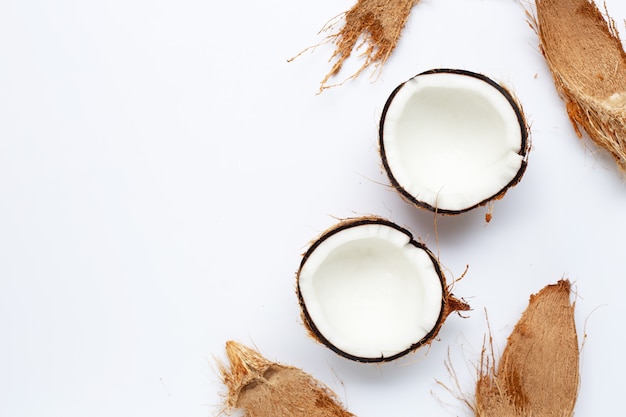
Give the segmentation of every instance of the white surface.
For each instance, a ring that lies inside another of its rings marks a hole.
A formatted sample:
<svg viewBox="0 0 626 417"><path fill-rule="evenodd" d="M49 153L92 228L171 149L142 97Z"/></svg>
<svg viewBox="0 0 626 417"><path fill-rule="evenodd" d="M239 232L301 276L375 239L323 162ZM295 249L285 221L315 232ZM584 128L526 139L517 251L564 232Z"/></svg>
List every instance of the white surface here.
<svg viewBox="0 0 626 417"><path fill-rule="evenodd" d="M403 352L422 340L436 325L441 313L443 288L431 256L422 248L414 245L407 234L389 226L377 224L366 224L342 229L325 238L308 257L299 272L297 285L308 314L318 331L334 346L347 354L361 358L378 359L382 357L388 358Z"/></svg>
<svg viewBox="0 0 626 417"><path fill-rule="evenodd" d="M53 416L215 416L223 393L213 358L224 358L224 341L232 339L257 346L266 357L300 367L331 386L358 417L397 415L470 416L461 403L435 382L451 382L443 363L450 354L462 388L470 393L486 326L484 309L488 311L497 349L501 349L531 294L565 276L575 282L578 332L587 335L581 360L582 378L576 415L613 415L621 406L626 360L622 352L626 336L614 323L626 314L624 268L626 188L609 159L576 138L520 4L513 0L423 0L415 7L397 49L375 83L364 77L317 96L318 83L329 68L330 46L323 46L289 64L286 59L322 39L315 35L324 22L353 5L351 1L290 2L285 0L235 2L110 0L105 2L5 0L0 5L0 413L8 417ZM407 227L439 256L451 280L470 268L453 292L474 306L466 319L451 315L432 347L383 367L358 364L339 357L308 338L300 322L294 289L295 271L309 241L340 217L376 213ZM493 221L484 223L485 208L461 216L437 218L437 237L432 214L412 208L388 187L377 154L377 122L386 97L401 81L432 67L456 67L484 73L507 84L518 96L532 125L533 148L524 180L493 205ZM605 0L621 31L626 8L622 0Z"/></svg>
<svg viewBox="0 0 626 417"><path fill-rule="evenodd" d="M419 201L442 210L463 210L477 205L496 195L516 177L525 159L520 153L525 126L521 127L516 111L502 92L482 79L467 75L447 73L421 74L408 80L393 98L384 116L383 145L388 165L393 176L403 189Z"/></svg>

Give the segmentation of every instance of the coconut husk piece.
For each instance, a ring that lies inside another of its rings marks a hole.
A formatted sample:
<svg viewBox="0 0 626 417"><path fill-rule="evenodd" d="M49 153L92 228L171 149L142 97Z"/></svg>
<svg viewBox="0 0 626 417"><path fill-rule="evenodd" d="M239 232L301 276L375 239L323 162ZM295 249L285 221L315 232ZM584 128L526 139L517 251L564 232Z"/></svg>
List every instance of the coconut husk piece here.
<svg viewBox="0 0 626 417"><path fill-rule="evenodd" d="M626 56L614 22L606 12L606 19L592 0L536 0L536 17L531 17L540 40L541 50L546 59L557 89L566 103L566 108L577 135L582 138L582 128L595 143L610 153L622 174L626 173Z"/></svg>
<svg viewBox="0 0 626 417"><path fill-rule="evenodd" d="M483 359L476 388L474 412L479 417L572 417L579 386L579 350L574 318L574 303L570 302L571 283L566 280L560 280L555 284L547 286L530 298L529 304L508 339L508 341L496 370L494 358L483 351Z"/></svg>
<svg viewBox="0 0 626 417"><path fill-rule="evenodd" d="M329 61L335 60L329 72L323 79L320 86L320 92L328 88L342 84L347 81L356 78L365 69L372 65L382 66L390 56L398 41L412 8L420 0L357 0L356 4L349 10L330 20L323 28L320 33L331 32L321 44L332 42L335 46L335 50ZM351 55L353 51L362 47L366 48L363 53L364 61L360 68L345 80L337 84L329 85L329 80L339 73L344 63ZM306 50L320 45L316 45Z"/></svg>
<svg viewBox="0 0 626 417"><path fill-rule="evenodd" d="M270 361L265 358L257 351L234 341L227 341L226 346L226 353L230 363L229 367L222 363L218 363L223 382L228 389L225 404L225 411L231 411L237 408L243 410L243 417L353 417L353 414L344 409L334 392L310 375L299 369Z"/></svg>

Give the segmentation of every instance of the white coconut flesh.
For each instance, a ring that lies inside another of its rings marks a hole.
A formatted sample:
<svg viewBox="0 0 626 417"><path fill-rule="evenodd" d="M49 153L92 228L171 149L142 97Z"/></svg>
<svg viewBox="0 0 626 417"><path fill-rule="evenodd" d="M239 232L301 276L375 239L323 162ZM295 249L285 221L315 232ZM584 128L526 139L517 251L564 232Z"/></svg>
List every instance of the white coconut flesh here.
<svg viewBox="0 0 626 417"><path fill-rule="evenodd" d="M309 319L322 337L343 355L359 360L383 360L409 351L424 338L437 326L442 308L443 290L438 268L427 250L415 244L409 235L395 228L382 224L365 224L343 229L326 238L306 257L298 275L299 294Z"/></svg>
<svg viewBox="0 0 626 417"><path fill-rule="evenodd" d="M421 74L404 83L388 101L381 123L381 145L388 173L407 194L424 205L444 211L460 212L481 204L502 191L517 177L524 164L525 156L525 128L520 119L521 111L510 97L500 89L475 74L454 72L436 72Z"/></svg>

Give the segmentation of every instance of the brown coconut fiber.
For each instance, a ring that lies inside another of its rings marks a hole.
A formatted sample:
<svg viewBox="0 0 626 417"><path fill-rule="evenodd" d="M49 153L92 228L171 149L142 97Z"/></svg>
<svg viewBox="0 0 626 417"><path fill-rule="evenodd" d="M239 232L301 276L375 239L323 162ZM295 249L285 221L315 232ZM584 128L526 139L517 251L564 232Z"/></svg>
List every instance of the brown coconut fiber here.
<svg viewBox="0 0 626 417"><path fill-rule="evenodd" d="M572 417L579 386L579 350L574 318L574 303L570 302L571 284L566 280L560 280L555 284L546 286L538 293L530 297L529 305L519 320L510 336L497 368L491 355L484 353L482 365L477 383L474 410L477 417Z"/></svg>
<svg viewBox="0 0 626 417"><path fill-rule="evenodd" d="M218 364L223 381L228 389L225 406L225 411L229 412L235 409L242 409L244 417L353 417L354 415L343 408L334 392L308 374L297 368L276 363L268 360L255 350L233 341L227 341L226 346L226 351L230 367L222 363Z"/></svg>
<svg viewBox="0 0 626 417"><path fill-rule="evenodd" d="M540 41L542 52L546 59L557 89L565 101L568 114L578 136L582 137L581 128L585 130L593 141L611 154L622 174L626 173L626 56L614 22L606 12L607 20L592 0L535 0L537 13L534 22Z"/></svg>
<svg viewBox="0 0 626 417"><path fill-rule="evenodd" d="M329 61L335 61L330 70L321 82L320 91L341 84L346 81L356 78L362 71L372 65L383 66L396 46L412 8L420 0L357 0L356 4L349 10L330 20L324 27L321 32L333 32L321 43L331 43L335 44L335 50ZM339 84L329 85L328 83L331 78L339 73L344 63L351 55L353 51L361 48L365 48L363 54L364 62L356 72Z"/></svg>

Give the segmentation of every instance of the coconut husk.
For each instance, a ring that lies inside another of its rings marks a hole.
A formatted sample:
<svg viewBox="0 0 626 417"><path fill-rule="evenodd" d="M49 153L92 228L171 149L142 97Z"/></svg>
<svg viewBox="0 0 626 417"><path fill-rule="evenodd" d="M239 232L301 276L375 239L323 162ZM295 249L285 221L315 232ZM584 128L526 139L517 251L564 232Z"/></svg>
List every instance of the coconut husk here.
<svg viewBox="0 0 626 417"><path fill-rule="evenodd" d="M235 409L243 409L243 417L353 417L354 415L343 408L334 392L305 372L297 368L272 362L263 357L259 352L234 341L227 341L226 346L226 353L230 363L229 367L222 363L218 363L223 382L228 389L225 404L225 411L229 412Z"/></svg>
<svg viewBox="0 0 626 417"><path fill-rule="evenodd" d="M626 56L614 22L606 12L606 19L592 0L536 0L536 16L533 20L535 29L540 39L541 50L546 59L556 86L566 104L566 109L577 135L581 138L583 129L595 143L610 153L622 173L626 173Z"/></svg>
<svg viewBox="0 0 626 417"><path fill-rule="evenodd" d="M320 86L320 91L332 87L359 76L362 71L372 65L382 66L390 56L398 41L412 8L420 0L357 0L356 4L349 10L330 20L324 27L320 33L331 32L322 43L331 43L335 44L335 50L329 61L335 60L329 72L323 79ZM364 63L354 73L342 82L329 86L329 80L339 73L344 63L351 55L353 50L363 48Z"/></svg>
<svg viewBox="0 0 626 417"><path fill-rule="evenodd" d="M574 318L574 303L570 302L570 281L560 280L555 284L546 286L538 293L530 297L529 304L508 339L508 341L496 370L494 358L483 351L483 359L476 390L474 411L477 417L572 417L579 386L579 350Z"/></svg>

